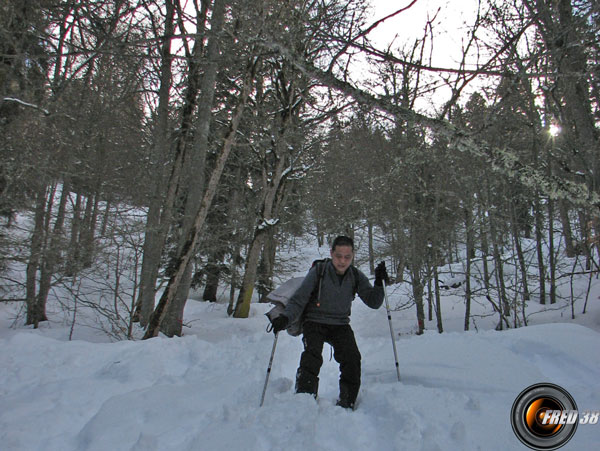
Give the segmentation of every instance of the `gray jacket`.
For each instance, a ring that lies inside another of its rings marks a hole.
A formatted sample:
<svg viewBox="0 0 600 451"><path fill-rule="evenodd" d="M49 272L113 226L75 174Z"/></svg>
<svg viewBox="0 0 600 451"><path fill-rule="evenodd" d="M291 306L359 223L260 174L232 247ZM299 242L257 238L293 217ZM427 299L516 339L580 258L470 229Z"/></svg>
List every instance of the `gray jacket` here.
<svg viewBox="0 0 600 451"><path fill-rule="evenodd" d="M358 295L365 304L371 308L376 309L382 305L384 297L383 286L372 286L367 277L360 271L352 271L349 267L341 281L336 273L332 261L328 260L323 275L320 298L317 304L316 300L310 302L310 295L317 286L317 265L313 266L298 289L290 299L286 306L284 314L288 317L291 323L305 311L305 321L336 325L342 325L350 323L351 305L354 298L353 292L355 272L359 276L358 288Z"/></svg>

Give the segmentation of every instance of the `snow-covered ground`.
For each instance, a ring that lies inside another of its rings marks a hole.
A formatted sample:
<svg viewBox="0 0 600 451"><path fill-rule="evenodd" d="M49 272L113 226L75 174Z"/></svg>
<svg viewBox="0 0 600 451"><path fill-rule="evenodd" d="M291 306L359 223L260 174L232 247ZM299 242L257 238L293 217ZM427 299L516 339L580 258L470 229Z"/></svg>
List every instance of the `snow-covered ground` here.
<svg viewBox="0 0 600 451"><path fill-rule="evenodd" d="M428 332L416 337L414 308L395 311L393 315L401 377L398 383L385 308L371 310L357 299L353 308L352 323L363 358L363 378L358 410L352 412L336 407L338 369L326 345L318 399L293 393L294 377L302 347L300 339L280 333L263 408L259 404L274 336L265 331L267 305L253 303L249 319L228 318L225 305L188 301L185 334L182 338L112 342L92 329L78 326L69 342L69 323L50 321L37 330L11 326L17 305L0 303L0 449L9 451L124 450L378 450L525 450L510 427L511 406L519 393L533 383L550 382L562 386L574 397L580 411L600 409L600 283L595 279L586 315L581 315L582 303L576 304L576 319L571 321L569 308L534 315L528 327L499 332L493 330L496 317L480 317L477 331L461 332L463 308L459 290L442 299L446 333L435 332L435 321L427 323ZM565 450L596 450L600 441L600 425L580 425ZM395 306L405 303L406 283L389 287L390 305ZM475 312L488 307L474 304ZM306 253L306 261L319 255Z"/></svg>

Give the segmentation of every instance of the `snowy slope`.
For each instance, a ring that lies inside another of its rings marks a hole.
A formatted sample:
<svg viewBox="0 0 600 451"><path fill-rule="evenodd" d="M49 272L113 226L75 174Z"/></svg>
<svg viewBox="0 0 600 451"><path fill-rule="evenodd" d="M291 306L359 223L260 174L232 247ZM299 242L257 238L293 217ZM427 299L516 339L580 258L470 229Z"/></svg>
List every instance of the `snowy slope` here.
<svg viewBox="0 0 600 451"><path fill-rule="evenodd" d="M600 373L599 332L574 324L539 325L503 332L427 333L423 336L401 335L397 342L402 381L397 381L385 309L374 311L356 302L353 313L353 324L363 357L363 383L358 410L350 413L333 405L337 395L337 365L328 359L326 346L319 401L307 395L293 395L293 380L301 348L300 340L281 333L263 408L258 406L274 336L266 333L265 305L253 305L251 319L243 320L227 318L224 305L191 302L186 314L193 326L183 338L111 343L56 340L61 328L35 330L0 330L0 442L2 450L308 450L497 450L524 449L511 430L509 415L513 401L524 388L536 382L552 382L563 386L574 396L580 410L600 409ZM580 427L564 450L594 450L600 441L600 425Z"/></svg>
<svg viewBox="0 0 600 451"><path fill-rule="evenodd" d="M398 383L385 308L373 311L357 300L353 306L352 323L363 358L363 381L357 410L351 413L336 406L338 369L325 346L318 402L308 395L293 394L294 377L302 347L301 340L281 333L263 408L259 404L274 336L266 332L268 304L252 304L250 319L228 318L225 305L189 301L185 313L183 338L113 342L98 330L93 315L86 320L82 309L73 333L74 341L69 341L71 319L55 305L49 305L50 320L34 331L13 320L20 305L0 302L0 451L126 450L350 450L524 450L510 426L510 409L519 392L534 383L549 382L561 385L574 396L580 411L600 409L600 281L594 278L587 313L582 316L582 297L576 303L576 318L572 321L567 303L545 310L531 301L529 321L530 326L502 332L492 330L498 321L486 304L474 303L472 332L462 332L464 305L460 289L447 291L442 301L445 334L436 333L435 321L426 323L427 333L416 337L414 307L406 308L409 287L401 283L388 288L393 319L402 380ZM329 251L299 244L298 249L286 249L279 255L298 270L279 275L281 280L304 274L314 258L325 257ZM564 450L596 450L600 441L600 425L580 426ZM580 294L589 281L584 277L576 288Z"/></svg>

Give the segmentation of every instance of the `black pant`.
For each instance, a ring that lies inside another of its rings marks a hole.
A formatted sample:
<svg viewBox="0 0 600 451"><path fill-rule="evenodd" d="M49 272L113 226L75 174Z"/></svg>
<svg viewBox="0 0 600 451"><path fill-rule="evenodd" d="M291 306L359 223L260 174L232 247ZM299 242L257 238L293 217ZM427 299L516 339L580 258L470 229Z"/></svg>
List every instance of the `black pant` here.
<svg viewBox="0 0 600 451"><path fill-rule="evenodd" d="M304 350L301 357L296 379L296 393L311 393L316 397L318 390L319 373L323 362L322 353L324 342L328 343L333 347L335 360L339 363L340 371L339 387L340 391L340 399L354 404L359 390L361 377L361 356L356 343L353 331L349 325L330 325L311 322L306 322L303 326L303 338Z"/></svg>

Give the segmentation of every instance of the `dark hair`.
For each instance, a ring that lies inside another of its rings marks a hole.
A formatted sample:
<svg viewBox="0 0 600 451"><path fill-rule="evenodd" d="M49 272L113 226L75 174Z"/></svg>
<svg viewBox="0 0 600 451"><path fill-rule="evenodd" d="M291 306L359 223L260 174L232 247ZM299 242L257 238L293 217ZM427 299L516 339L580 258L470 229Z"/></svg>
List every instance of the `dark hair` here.
<svg viewBox="0 0 600 451"><path fill-rule="evenodd" d="M353 241L350 237L344 236L339 236L334 239L332 246L332 251L335 251L336 246L350 246L354 251L354 246Z"/></svg>

